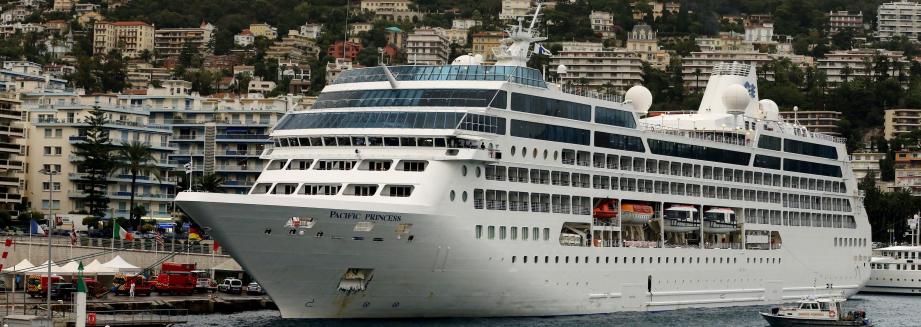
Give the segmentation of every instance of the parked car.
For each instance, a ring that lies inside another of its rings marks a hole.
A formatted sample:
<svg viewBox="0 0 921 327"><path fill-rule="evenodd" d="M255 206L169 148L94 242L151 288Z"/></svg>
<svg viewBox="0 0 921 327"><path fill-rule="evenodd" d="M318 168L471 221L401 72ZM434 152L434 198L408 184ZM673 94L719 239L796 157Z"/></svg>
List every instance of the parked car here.
<svg viewBox="0 0 921 327"><path fill-rule="evenodd" d="M266 294L265 290L263 289L259 283L255 282L251 282L247 287L245 292L249 295L261 295Z"/></svg>
<svg viewBox="0 0 921 327"><path fill-rule="evenodd" d="M56 300L70 300L76 291L76 287L72 283L63 282L59 283L51 283L50 293L51 299Z"/></svg>
<svg viewBox="0 0 921 327"><path fill-rule="evenodd" d="M238 294L242 293L243 289L243 285L241 280L233 278L226 278L218 287L218 291L226 293Z"/></svg>

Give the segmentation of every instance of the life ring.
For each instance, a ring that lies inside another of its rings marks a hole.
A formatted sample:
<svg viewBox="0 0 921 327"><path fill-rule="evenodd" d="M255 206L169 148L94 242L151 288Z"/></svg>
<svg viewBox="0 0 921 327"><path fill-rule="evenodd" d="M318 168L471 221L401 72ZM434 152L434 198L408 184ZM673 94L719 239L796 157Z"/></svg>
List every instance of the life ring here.
<svg viewBox="0 0 921 327"><path fill-rule="evenodd" d="M830 310L828 314L830 318L835 318L836 316L836 312L834 310Z"/></svg>

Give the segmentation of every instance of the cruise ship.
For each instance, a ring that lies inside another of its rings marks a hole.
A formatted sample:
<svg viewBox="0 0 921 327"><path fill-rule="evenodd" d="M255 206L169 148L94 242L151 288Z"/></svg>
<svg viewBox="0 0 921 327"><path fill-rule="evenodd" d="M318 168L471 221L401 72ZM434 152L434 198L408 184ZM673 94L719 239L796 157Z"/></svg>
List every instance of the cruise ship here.
<svg viewBox="0 0 921 327"><path fill-rule="evenodd" d="M875 293L888 293L921 295L921 246L919 242L921 235L919 228L921 224L921 218L917 215L912 219L908 220L911 241L909 245L898 245L875 249L871 261L871 275L863 291Z"/></svg>
<svg viewBox="0 0 921 327"><path fill-rule="evenodd" d="M600 96L546 80L540 71L526 66L534 43L544 40L519 22L500 49L495 65L484 65L478 56L463 56L444 66L379 66L346 71L324 88L312 109L286 114L270 134L275 145L261 155L269 163L247 195L182 192L175 202L213 236L267 290L285 318L382 318L542 316L775 304L808 296L847 297L859 292L870 276L870 228L843 141L779 119L777 104L758 97L755 67L735 62L715 66L696 114L653 115L648 112L654 98L647 89L635 85L622 97Z"/></svg>

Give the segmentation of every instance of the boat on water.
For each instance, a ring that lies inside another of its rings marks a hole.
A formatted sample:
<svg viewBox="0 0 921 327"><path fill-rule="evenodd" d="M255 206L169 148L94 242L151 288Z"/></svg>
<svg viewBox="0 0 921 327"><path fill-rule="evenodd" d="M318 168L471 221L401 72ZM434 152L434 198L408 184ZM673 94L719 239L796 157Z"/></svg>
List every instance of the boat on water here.
<svg viewBox="0 0 921 327"><path fill-rule="evenodd" d="M919 237L918 225L921 220L916 216L908 221L911 232L911 242L907 245L890 246L873 250L873 256L871 260L871 275L863 291L874 293L909 294L921 295L921 246L918 241Z"/></svg>
<svg viewBox="0 0 921 327"><path fill-rule="evenodd" d="M763 312L759 314L773 327L814 326L873 326L870 320L866 318L865 312L861 310L846 312L842 309L842 304L846 300L841 298L828 298L822 299L809 298L798 301L796 306L786 307L775 307L768 313Z"/></svg>
<svg viewBox="0 0 921 327"><path fill-rule="evenodd" d="M510 30L493 66L474 56L462 56L449 65L372 67L344 71L324 89L311 109L285 114L270 135L274 145L261 154L267 165L247 194L180 192L175 203L215 239L269 292L284 318L374 318L540 316L777 304L812 294L815 283L833 285L817 292L819 297L848 297L859 291L870 275L870 228L842 138L812 132L779 116L777 104L758 97L756 68L743 63L722 63L713 67L698 111L690 114L649 115L653 95L642 86L631 86L624 96L602 95L549 79L526 64L539 38L535 15L530 27L520 25ZM729 233L703 227L701 215L711 208L727 208L736 213L737 230ZM678 220L665 219L667 210L677 205L693 206L697 216ZM558 67L559 74L583 74Z"/></svg>

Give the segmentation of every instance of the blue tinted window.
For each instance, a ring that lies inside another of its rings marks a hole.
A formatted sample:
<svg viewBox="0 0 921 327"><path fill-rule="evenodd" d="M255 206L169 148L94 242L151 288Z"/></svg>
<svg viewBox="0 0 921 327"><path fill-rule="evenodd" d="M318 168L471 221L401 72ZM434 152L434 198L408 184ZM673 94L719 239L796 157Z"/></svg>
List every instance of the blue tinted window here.
<svg viewBox="0 0 921 327"><path fill-rule="evenodd" d="M591 106L584 104L577 103L517 93L513 93L511 99L511 110L525 112L543 115L585 121L590 121L591 117Z"/></svg>
<svg viewBox="0 0 921 327"><path fill-rule="evenodd" d="M826 176L835 177L842 177L841 168L838 166L804 161L792 159L784 159L784 170L787 171Z"/></svg>
<svg viewBox="0 0 921 327"><path fill-rule="evenodd" d="M460 129L497 134L505 134L506 128L506 118L457 112L335 112L333 113L306 113L290 114L281 119L277 125L275 130L298 129L341 128L397 128Z"/></svg>
<svg viewBox="0 0 921 327"><path fill-rule="evenodd" d="M506 100L507 96L505 91L497 90L461 89L427 89L421 90L413 89L407 90L366 90L331 92L321 94L312 108L317 109L352 107L374 107L409 106L486 107L489 103L498 108L506 108Z"/></svg>
<svg viewBox="0 0 921 327"><path fill-rule="evenodd" d="M781 169L781 162L780 158L771 156L761 155L756 155L754 162L754 167L765 168L779 170Z"/></svg>
<svg viewBox="0 0 921 327"><path fill-rule="evenodd" d="M504 81L531 86L546 88L546 84L540 72L536 69L524 67L490 66L397 66L388 68L396 80L401 81L440 80L481 80ZM388 79L383 67L370 67L343 71L332 84L380 81L387 81Z"/></svg>
<svg viewBox="0 0 921 327"><path fill-rule="evenodd" d="M758 147L760 148L773 150L777 151L781 151L781 139L777 137L765 135L759 136Z"/></svg>
<svg viewBox="0 0 921 327"><path fill-rule="evenodd" d="M789 139L784 139L784 151L787 152L832 159L837 159L838 157L836 147L812 143Z"/></svg>
<svg viewBox="0 0 921 327"><path fill-rule="evenodd" d="M634 128L637 126L632 112L621 110L602 107L595 107L596 116L595 119L596 123L630 128Z"/></svg>
<svg viewBox="0 0 921 327"><path fill-rule="evenodd" d="M707 161L719 162L738 165L748 165L751 157L750 153L722 149L704 146L687 144L651 139L648 140L650 151L655 154L677 157Z"/></svg>
<svg viewBox="0 0 921 327"><path fill-rule="evenodd" d="M550 141L584 145L589 145L590 141L590 135L588 130L553 125L517 120L511 120L511 135L514 136Z"/></svg>
<svg viewBox="0 0 921 327"><path fill-rule="evenodd" d="M595 146L613 149L641 152L645 152L645 147L641 138L639 137L614 134L595 131L595 141L594 139Z"/></svg>

